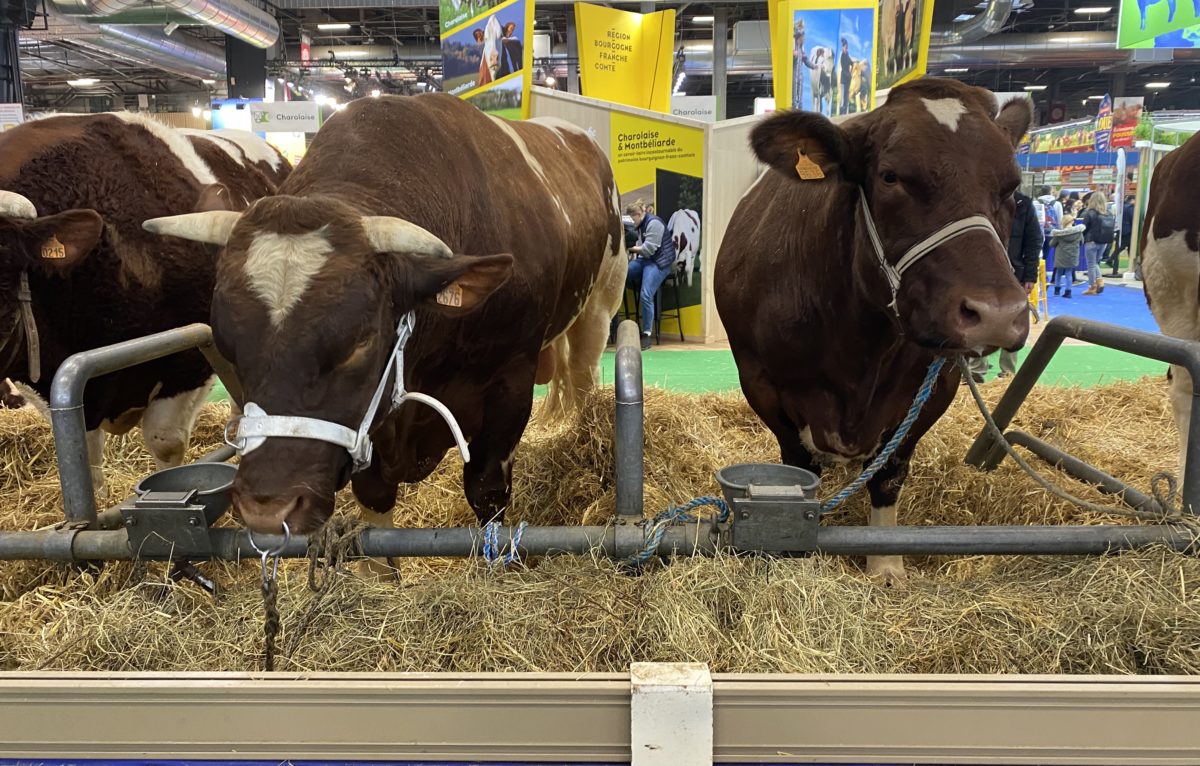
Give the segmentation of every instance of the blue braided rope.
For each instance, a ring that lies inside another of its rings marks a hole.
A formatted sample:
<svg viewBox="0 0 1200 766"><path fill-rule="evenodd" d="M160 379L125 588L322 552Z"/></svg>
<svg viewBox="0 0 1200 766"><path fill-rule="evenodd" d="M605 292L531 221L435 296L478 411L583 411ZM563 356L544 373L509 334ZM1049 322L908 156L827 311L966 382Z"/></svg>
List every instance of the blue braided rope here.
<svg viewBox="0 0 1200 766"><path fill-rule="evenodd" d="M528 526L528 522L524 521L520 522L512 534L508 551L504 553L499 538L499 532L502 527L500 522L493 521L485 525L482 530L483 543L482 554L487 564L494 567L502 562L506 565L510 565L519 560L519 546L524 533Z"/></svg>
<svg viewBox="0 0 1200 766"><path fill-rule="evenodd" d="M930 397L939 373L945 362L945 357L936 357L928 368L925 378L906 416L884 448L871 463L864 468L857 478L832 498L821 505L821 513L830 512L856 493L889 461L912 427Z"/></svg>
<svg viewBox="0 0 1200 766"><path fill-rule="evenodd" d="M717 523L724 523L729 519L730 508L722 498L714 496L702 496L694 499L682 505L671 508L655 516L651 523L649 533L641 550L629 558L626 563L633 566L642 566L656 555L666 530L672 523L693 523L699 521L699 517L690 512L709 505L717 510Z"/></svg>

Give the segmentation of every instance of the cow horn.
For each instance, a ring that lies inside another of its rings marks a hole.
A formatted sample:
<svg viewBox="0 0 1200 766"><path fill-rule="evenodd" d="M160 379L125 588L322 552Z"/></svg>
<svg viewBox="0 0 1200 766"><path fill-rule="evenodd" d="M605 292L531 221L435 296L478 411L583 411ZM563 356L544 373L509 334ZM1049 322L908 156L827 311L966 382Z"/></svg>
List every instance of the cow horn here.
<svg viewBox="0 0 1200 766"><path fill-rule="evenodd" d="M365 216L361 221L368 239L376 252L408 253L435 257L448 258L453 256L452 250L440 239L422 227L399 218L383 216Z"/></svg>
<svg viewBox="0 0 1200 766"><path fill-rule="evenodd" d="M0 191L0 217L9 217L25 219L37 219L37 212L35 205L27 198L17 193L5 191Z"/></svg>
<svg viewBox="0 0 1200 766"><path fill-rule="evenodd" d="M156 234L172 236L209 244L222 246L226 244L235 225L241 214L237 212L217 210L205 212L184 214L157 218L148 220L143 223L143 229Z"/></svg>

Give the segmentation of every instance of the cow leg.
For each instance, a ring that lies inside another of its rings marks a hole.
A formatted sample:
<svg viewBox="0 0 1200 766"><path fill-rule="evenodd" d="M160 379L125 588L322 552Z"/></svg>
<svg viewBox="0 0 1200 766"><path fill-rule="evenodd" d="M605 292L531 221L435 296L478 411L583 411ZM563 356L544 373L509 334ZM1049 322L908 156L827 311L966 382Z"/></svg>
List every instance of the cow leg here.
<svg viewBox="0 0 1200 766"><path fill-rule="evenodd" d="M583 398L598 382L600 360L606 344L610 318L615 315L623 297L627 265L624 258L605 252L604 261L584 307L567 332L566 370L558 373L566 376L566 385L569 389L569 394L563 401L564 408L569 410L579 406Z"/></svg>
<svg viewBox="0 0 1200 766"><path fill-rule="evenodd" d="M897 508L900 492L908 473L909 456L894 456L866 485L871 499L870 526L897 527ZM902 556L867 556L867 575L887 587L901 587L907 579Z"/></svg>
<svg viewBox="0 0 1200 766"><path fill-rule="evenodd" d="M1179 450L1177 480L1182 489L1185 475L1192 403L1192 383L1190 375L1183 367L1171 365L1170 398L1173 412L1177 426Z"/></svg>
<svg viewBox="0 0 1200 766"><path fill-rule="evenodd" d="M86 441L94 495L101 500L107 496L105 478L103 470L103 452L106 436L105 432L99 429L86 432Z"/></svg>
<svg viewBox="0 0 1200 766"><path fill-rule="evenodd" d="M488 392L484 404L485 417L479 433L470 443L471 459L463 467L463 479L466 496L481 525L493 521L502 521L511 497L511 483L513 456L532 411L533 371L526 362L524 370L502 373L497 382Z"/></svg>
<svg viewBox="0 0 1200 766"><path fill-rule="evenodd" d="M190 442L190 434L196 418L216 378L211 377L197 389L182 392L174 396L150 400L142 417L143 436L147 447L154 456L158 470L182 464Z"/></svg>

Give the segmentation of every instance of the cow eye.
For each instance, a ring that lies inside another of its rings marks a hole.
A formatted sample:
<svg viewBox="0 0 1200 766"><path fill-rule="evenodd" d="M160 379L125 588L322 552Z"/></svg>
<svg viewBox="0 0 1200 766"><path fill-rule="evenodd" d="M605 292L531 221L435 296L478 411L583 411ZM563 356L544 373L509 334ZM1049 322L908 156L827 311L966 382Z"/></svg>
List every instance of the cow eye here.
<svg viewBox="0 0 1200 766"><path fill-rule="evenodd" d="M889 171L884 171L881 175L882 180L887 184L896 184L899 180L898 175L893 171L887 170Z"/></svg>

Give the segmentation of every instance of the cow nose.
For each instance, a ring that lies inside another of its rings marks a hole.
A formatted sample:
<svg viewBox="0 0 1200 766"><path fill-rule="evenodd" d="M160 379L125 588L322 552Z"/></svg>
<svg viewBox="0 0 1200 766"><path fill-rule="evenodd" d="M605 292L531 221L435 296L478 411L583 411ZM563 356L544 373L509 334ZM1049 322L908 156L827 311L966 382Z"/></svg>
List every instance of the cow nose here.
<svg viewBox="0 0 1200 766"><path fill-rule="evenodd" d="M290 531L297 534L302 534L309 531L301 528L307 515L306 508L306 497L299 493L281 496L273 496L239 493L234 491L233 502L245 526L253 532L265 534L283 534L283 523L287 522Z"/></svg>
<svg viewBox="0 0 1200 766"><path fill-rule="evenodd" d="M989 348L1015 349L1024 344L1029 328L1027 303L1023 300L1004 302L993 300L965 297L960 304L957 323L964 348L973 349L984 347Z"/></svg>

